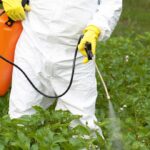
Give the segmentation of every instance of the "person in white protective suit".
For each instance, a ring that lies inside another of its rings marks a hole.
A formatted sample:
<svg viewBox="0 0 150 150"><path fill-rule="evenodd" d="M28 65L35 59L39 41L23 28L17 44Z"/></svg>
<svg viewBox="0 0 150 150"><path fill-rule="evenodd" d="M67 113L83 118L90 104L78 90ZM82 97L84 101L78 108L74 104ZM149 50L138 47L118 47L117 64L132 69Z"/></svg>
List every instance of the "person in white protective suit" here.
<svg viewBox="0 0 150 150"><path fill-rule="evenodd" d="M30 0L31 11L25 15L25 10L29 10L29 6L27 6L23 9L21 4L21 0L3 0L3 5L8 16L14 20L23 20L23 31L16 46L15 57L15 63L23 69L40 90L49 95L61 95L66 89L70 81L72 66L75 50L79 37L84 32L84 36L79 46L79 51L82 53L78 53L77 58L74 80L70 90L62 97L57 100L56 110L60 109L64 110L68 110L73 114L83 115L79 122L83 124L87 122L89 127L94 130L97 129L101 132L94 122L97 120L95 116L95 106L97 95L97 85L95 75L95 69L94 60L88 62L84 46L87 41L92 44L92 51L95 55L96 42L99 38L100 42L109 38L120 16L122 7L122 0L101 0L100 4L98 4L98 0ZM35 91L20 71L14 68L13 73L12 86L9 105L9 114L11 118L18 118L24 115L30 115L36 112L31 106L38 105L46 109L54 102L54 99L49 99L44 97Z"/></svg>

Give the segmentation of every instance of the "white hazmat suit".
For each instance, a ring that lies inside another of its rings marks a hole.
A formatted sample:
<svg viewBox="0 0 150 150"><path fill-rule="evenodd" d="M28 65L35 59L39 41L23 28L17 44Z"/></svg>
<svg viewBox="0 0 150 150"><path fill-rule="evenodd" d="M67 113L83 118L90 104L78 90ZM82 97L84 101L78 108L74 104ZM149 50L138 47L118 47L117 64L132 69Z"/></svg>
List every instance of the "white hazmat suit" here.
<svg viewBox="0 0 150 150"><path fill-rule="evenodd" d="M122 4L122 0L101 0L100 6L98 4L98 0L30 0L30 5L32 9L27 15L26 19L23 23L23 31L17 44L15 54L15 63L23 69L40 90L49 95L59 95L65 91L70 81L72 68L72 64L76 46L83 29L89 25L94 25L100 28L101 30L100 40L104 40L108 39L114 28L118 20L121 13ZM96 121L95 112L95 106L97 95L97 87L95 75L95 68L93 60L86 64L82 64L83 56L78 52L74 80L71 88L66 95L58 99L56 109L68 110L73 114L78 114L83 116L80 121L83 125L88 121L88 125L91 129L95 129L99 128L93 123ZM23 115L29 115L35 112L32 106L38 105L46 109L52 104L54 100L46 98L41 95L34 90L20 71L14 68L13 72L12 87L9 106L9 114L11 118L17 118Z"/></svg>

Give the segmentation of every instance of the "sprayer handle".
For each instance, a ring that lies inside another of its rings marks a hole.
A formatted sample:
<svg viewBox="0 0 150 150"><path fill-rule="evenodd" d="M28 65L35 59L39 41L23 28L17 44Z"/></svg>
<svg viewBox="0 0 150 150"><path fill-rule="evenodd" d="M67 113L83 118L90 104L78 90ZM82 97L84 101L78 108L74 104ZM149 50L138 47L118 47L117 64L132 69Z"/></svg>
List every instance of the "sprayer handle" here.
<svg viewBox="0 0 150 150"><path fill-rule="evenodd" d="M92 50L92 46L90 42L86 42L85 45L85 49L87 54L88 60L92 60L93 56ZM79 45L81 41L84 36L85 35L81 35L79 39L78 45Z"/></svg>
<svg viewBox="0 0 150 150"><path fill-rule="evenodd" d="M93 56L92 50L92 46L90 42L86 42L85 47L86 52L87 54L88 60L92 60Z"/></svg>

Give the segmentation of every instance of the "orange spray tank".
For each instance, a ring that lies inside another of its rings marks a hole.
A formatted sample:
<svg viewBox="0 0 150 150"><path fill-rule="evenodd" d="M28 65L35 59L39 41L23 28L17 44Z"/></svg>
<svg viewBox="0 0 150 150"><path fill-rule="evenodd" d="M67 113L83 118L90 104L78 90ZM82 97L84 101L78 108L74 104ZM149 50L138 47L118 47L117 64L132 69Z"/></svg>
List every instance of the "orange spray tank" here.
<svg viewBox="0 0 150 150"><path fill-rule="evenodd" d="M20 21L18 22L14 22L10 20L6 14L7 13L1 13L0 18L0 55L4 57L10 61L13 62L14 60L14 56L16 44L20 35L22 31L22 26ZM1 59L0 60L0 96L1 96L5 95L9 88L11 84L12 74L13 66Z"/></svg>

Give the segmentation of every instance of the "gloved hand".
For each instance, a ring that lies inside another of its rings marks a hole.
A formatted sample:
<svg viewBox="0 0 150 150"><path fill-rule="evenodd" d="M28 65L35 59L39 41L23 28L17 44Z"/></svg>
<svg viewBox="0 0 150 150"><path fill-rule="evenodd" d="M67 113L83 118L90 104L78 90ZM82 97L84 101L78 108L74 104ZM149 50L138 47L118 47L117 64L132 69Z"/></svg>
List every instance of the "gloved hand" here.
<svg viewBox="0 0 150 150"><path fill-rule="evenodd" d="M22 0L2 0L3 4L3 7L6 13L11 19L15 21L24 20L26 16L25 13L25 11L30 11L30 6L26 4L24 7L24 9L22 5Z"/></svg>
<svg viewBox="0 0 150 150"><path fill-rule="evenodd" d="M85 56L84 61L83 59L83 63L87 63L89 61L87 55L85 48L85 44L88 42L91 43L92 48L92 52L94 56L95 55L96 49L96 43L101 32L99 28L93 25L89 25L88 28L87 26L83 32L84 34L83 38L78 46L78 48L82 55Z"/></svg>

